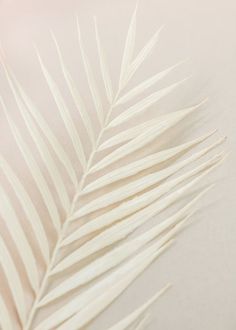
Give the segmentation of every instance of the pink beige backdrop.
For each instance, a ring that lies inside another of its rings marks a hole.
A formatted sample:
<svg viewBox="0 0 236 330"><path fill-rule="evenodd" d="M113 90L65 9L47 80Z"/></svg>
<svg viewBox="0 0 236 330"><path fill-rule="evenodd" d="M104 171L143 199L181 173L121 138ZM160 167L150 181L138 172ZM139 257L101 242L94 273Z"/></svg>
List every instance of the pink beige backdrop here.
<svg viewBox="0 0 236 330"><path fill-rule="evenodd" d="M103 330L140 304L167 282L172 282L174 286L152 309L153 319L149 329L174 330L235 330L236 324L236 161L236 0L139 0L136 50L138 50L160 25L165 25L159 44L152 55L132 81L133 85L151 74L183 59L189 59L165 81L172 82L187 76L192 76L187 84L167 100L150 110L163 113L197 102L208 96L209 101L199 115L197 122L192 127L188 127L178 136L179 142L192 138L214 128L219 128L219 135L228 135L228 140L225 148L231 152L227 161L209 180L217 183L213 190L204 198L200 211L196 213L194 224L179 237L176 245L156 262L90 327L95 330ZM117 81L123 46L131 14L135 6L135 0L0 0L0 42L7 61L12 67L23 84L54 128L60 135L60 128L54 106L39 68L33 45L36 44L53 75L60 81L59 67L49 30L53 30L64 51L65 57L82 92L89 105L89 97L79 55L76 36L75 15L78 15L86 48L96 73L98 65L93 26L93 16L96 15L101 36L109 60L114 86ZM1 150L29 186L30 182L22 160L17 152L4 115L0 111ZM5 97L17 121L17 113L6 84L2 70L0 70L0 93Z"/></svg>

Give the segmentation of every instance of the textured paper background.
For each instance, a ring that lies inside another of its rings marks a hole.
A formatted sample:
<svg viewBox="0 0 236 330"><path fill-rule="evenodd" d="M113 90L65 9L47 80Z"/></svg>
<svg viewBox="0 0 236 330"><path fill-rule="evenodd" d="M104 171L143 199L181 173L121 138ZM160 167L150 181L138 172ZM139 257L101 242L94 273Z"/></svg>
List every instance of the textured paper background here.
<svg viewBox="0 0 236 330"><path fill-rule="evenodd" d="M97 330L104 329L137 306L168 281L175 285L152 309L153 317L150 329L175 330L181 329L192 330L233 330L236 326L236 287L235 283L236 267L236 221L235 216L236 212L236 157L235 153L236 141L236 6L235 0L141 0L139 4L138 16L137 51L161 24L165 24L159 44L152 55L132 81L132 86L151 74L183 59L189 60L164 82L172 82L182 77L193 75L189 83L160 105L151 109L162 113L195 103L208 96L210 101L204 108L197 123L180 135L179 141L192 138L215 127L219 128L220 134L228 136L227 149L232 152L226 163L211 177L211 182L216 181L217 185L204 199L201 209L195 216L196 222L178 238L177 244L149 268L143 276L97 320L91 328ZM51 119L52 124L60 135L60 130L54 117L55 107L50 97L39 69L33 46L35 42L50 69L60 81L58 64L55 60L56 54L48 30L52 28L64 50L66 59L86 99L89 99L84 76L82 72L76 37L75 14L78 14L86 47L96 72L98 68L92 17L96 14L102 39L109 59L114 85L117 81L122 50L131 14L135 5L134 0L76 0L43 0L0 0L0 41L8 62L46 116ZM4 116L1 111L0 118L1 139L0 143L2 152L15 164L18 159L16 148ZM6 83L0 70L1 93L11 102L9 92L5 89ZM23 178L27 181L27 174L24 167L18 169ZM13 114L15 106L11 104Z"/></svg>

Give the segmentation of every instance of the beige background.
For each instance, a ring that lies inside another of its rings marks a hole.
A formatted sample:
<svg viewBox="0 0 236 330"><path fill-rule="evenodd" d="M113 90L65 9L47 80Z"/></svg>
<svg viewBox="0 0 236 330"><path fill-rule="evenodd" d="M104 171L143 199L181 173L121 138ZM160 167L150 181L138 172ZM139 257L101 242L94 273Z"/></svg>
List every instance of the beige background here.
<svg viewBox="0 0 236 330"><path fill-rule="evenodd" d="M227 161L210 179L218 184L202 203L201 211L196 214L195 219L199 220L179 237L177 244L149 268L143 276L95 322L91 329L103 330L131 310L167 282L172 282L175 287L152 308L153 319L149 329L176 330L234 330L236 326L236 285L235 281L236 269L236 200L236 157L235 153L236 137L236 2L232 0L140 0L138 14L137 51L161 24L165 24L159 44L152 55L132 81L133 85L149 75L182 59L189 60L165 81L172 82L180 78L191 75L190 81L158 109L163 112L196 102L208 96L209 101L196 124L189 128L180 136L180 140L194 137L213 128L219 128L220 134L229 136L225 148L232 152ZM134 0L14 0L0 0L0 40L8 62L13 68L23 84L43 110L56 129L60 131L54 119L54 112L50 110L52 103L40 72L32 44L37 44L51 71L60 79L58 65L55 59L55 52L48 31L52 28L64 50L66 59L86 98L89 98L82 73L80 76L81 61L78 57L78 48L76 43L75 14L78 14L85 43L94 68L98 67L93 28L93 15L97 16L102 39L109 59L114 85L117 80L122 50L131 14L135 5ZM15 158L14 143L9 133L4 116L0 112L1 150L13 163ZM1 92L11 102L5 89L6 84L1 70L0 76ZM21 175L27 177L22 168Z"/></svg>

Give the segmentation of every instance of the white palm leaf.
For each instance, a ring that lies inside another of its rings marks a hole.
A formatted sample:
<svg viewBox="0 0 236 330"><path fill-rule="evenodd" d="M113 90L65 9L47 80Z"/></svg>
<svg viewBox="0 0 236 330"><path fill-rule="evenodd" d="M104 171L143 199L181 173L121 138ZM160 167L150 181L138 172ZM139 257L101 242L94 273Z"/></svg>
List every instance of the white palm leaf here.
<svg viewBox="0 0 236 330"><path fill-rule="evenodd" d="M0 156L0 166L22 209L25 218L31 229L31 237L18 216L14 203L1 185L0 213L10 238L8 243L0 233L0 261L17 318L8 309L9 302L4 295L0 296L0 323L3 330L19 328L24 330L81 329L85 327L103 311L158 257L170 246L176 236L185 226L199 200L212 186L206 187L167 218L135 236L129 237L152 218L186 196L203 178L224 160L223 152L202 159L223 142L225 138L220 138L188 156L178 160L184 154L210 139L215 131L206 134L183 144L172 146L160 151L151 151L142 157L140 150L160 139L162 135L197 110L205 102L164 115L132 125L133 118L140 117L153 105L183 83L185 79L158 90L136 102L133 101L174 70L181 62L162 71L124 92L127 84L152 51L158 40L161 28L157 31L135 57L134 52L137 25L136 8L132 17L125 44L117 92L112 85L112 80L95 18L95 33L102 80L109 108L104 108L100 88L85 50L79 25L77 21L79 44L84 68L96 115L94 123L68 69L55 36L52 33L62 73L90 142L90 150L85 152L80 133L69 108L57 84L39 55L40 66L69 138L77 163L73 164L71 156L64 148L47 121L33 103L9 67L3 62L3 67L11 91L20 114L50 180L51 186L37 161L32 146L28 145L22 133L16 125L6 104L1 97L1 104L13 136L26 164L29 173L39 192L50 219L49 226L56 236L55 242L51 242L48 229L37 206L37 201L32 198L21 180L5 157ZM167 285L140 307L109 328L109 330L144 329L148 318L147 310L168 289ZM40 265L37 252L32 246L32 238L41 254L44 266ZM30 307L27 301L25 286L33 291ZM18 260L24 267L24 276L17 268ZM93 127L97 122L101 128L97 136ZM115 115L115 109L119 105L123 109L119 115ZM17 249L17 257L12 253L11 244ZM70 182L73 182L73 197L70 196ZM78 171L78 164L82 165L82 173ZM61 172L62 163L66 176ZM128 122L130 128L124 128ZM120 127L119 133L115 128Z"/></svg>
<svg viewBox="0 0 236 330"><path fill-rule="evenodd" d="M47 122L44 118L40 113L40 112L35 106L32 102L32 101L27 94L26 94L21 86L12 72L11 71L11 76L17 87L19 95L22 99L24 102L25 108L23 109L28 110L28 111L39 127L46 138L48 142L57 156L60 162L63 164L66 171L70 179L75 186L77 183L77 176L72 164L71 160L69 159L68 155L61 144L58 139L50 128Z"/></svg>
<svg viewBox="0 0 236 330"><path fill-rule="evenodd" d="M78 91L72 78L64 62L61 51L58 44L54 34L52 34L53 40L54 40L60 63L63 75L67 84L69 90L71 94L77 108L80 114L85 128L91 140L91 142L94 148L95 141L95 137L93 128L92 123L87 110L81 96Z"/></svg>
<svg viewBox="0 0 236 330"><path fill-rule="evenodd" d="M74 123L71 117L70 112L56 84L47 70L39 54L38 55L39 61L44 75L49 87L58 109L64 123L69 136L71 140L75 151L83 169L85 169L86 165L86 158L80 137L78 133Z"/></svg>
<svg viewBox="0 0 236 330"><path fill-rule="evenodd" d="M100 63L101 71L105 88L106 92L107 98L110 104L112 103L114 95L113 94L113 90L110 76L109 71L107 65L107 61L106 61L104 52L102 48L102 47L98 30L96 18L94 19L95 27L96 38L98 50Z"/></svg>
<svg viewBox="0 0 236 330"><path fill-rule="evenodd" d="M49 244L45 230L40 220L40 216L31 199L25 188L7 162L1 155L0 158L0 166L3 172L9 181L14 191L20 202L30 224L34 232L35 237L37 241L41 252L46 262L48 262L50 257L50 251Z"/></svg>

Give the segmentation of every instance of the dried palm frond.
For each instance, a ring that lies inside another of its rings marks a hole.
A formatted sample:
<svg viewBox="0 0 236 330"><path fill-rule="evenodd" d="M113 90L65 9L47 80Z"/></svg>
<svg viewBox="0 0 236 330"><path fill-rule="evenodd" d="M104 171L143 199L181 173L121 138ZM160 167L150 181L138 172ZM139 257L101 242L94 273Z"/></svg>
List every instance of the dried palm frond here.
<svg viewBox="0 0 236 330"><path fill-rule="evenodd" d="M188 194L205 176L222 162L224 156L221 152L201 162L202 158L223 142L222 138L179 160L182 156L214 135L214 131L188 142L157 151L143 150L158 140L168 131L198 109L203 103L147 120L142 115L153 105L181 85L186 79L174 83L143 97L144 93L176 68L179 63L154 75L127 91L127 84L152 51L158 40L161 29L157 31L134 58L136 28L136 8L129 27L124 50L118 87L115 92L95 19L95 32L102 79L109 108L105 109L98 85L86 52L78 24L78 36L82 59L94 108L94 117L100 128L97 135L93 121L66 65L60 47L52 33L63 77L80 116L90 148L89 152L85 149L82 138L68 105L38 52L39 63L73 149L73 159L40 111L35 106L7 64L2 62L11 91L34 147L26 142L23 132L16 125L5 102L1 96L1 106L6 116L13 136L27 167L28 173L38 190L49 219L46 225L33 197L8 161L1 154L0 166L21 207L30 230L26 231L13 202L4 187L0 186L0 213L10 239L6 240L0 232L0 255L1 267L7 283L8 298L3 294L0 298L0 321L2 329L46 330L53 329L67 330L80 329L87 325L116 299L147 267L169 247L178 233L185 225L192 213L196 203L212 186L206 187L169 217L131 238L132 233L158 214ZM143 329L148 319L147 309L169 288L168 284L140 307L113 326L109 330ZM35 158L36 149L41 159L47 175ZM116 116L114 109L119 105L123 111ZM11 246L17 248L17 256L12 253ZM143 118L142 123L136 123L134 118ZM49 238L52 231L57 239ZM19 260L24 271L18 269ZM72 198L70 191L71 183L73 187ZM32 298L29 304L29 291ZM37 248L31 245L33 240Z"/></svg>

